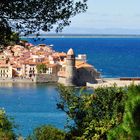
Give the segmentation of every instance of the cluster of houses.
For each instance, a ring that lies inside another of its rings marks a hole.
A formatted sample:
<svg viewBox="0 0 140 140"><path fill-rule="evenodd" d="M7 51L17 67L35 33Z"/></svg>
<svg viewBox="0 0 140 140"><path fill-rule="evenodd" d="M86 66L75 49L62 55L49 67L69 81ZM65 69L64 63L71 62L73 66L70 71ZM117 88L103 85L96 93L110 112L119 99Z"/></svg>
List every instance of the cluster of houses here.
<svg viewBox="0 0 140 140"><path fill-rule="evenodd" d="M51 46L43 44L36 46L33 45L28 43L26 46L21 45L17 45L5 47L7 48L1 52L0 53L0 79L10 79L14 78L27 79L34 79L39 72L37 69L37 65L42 64L46 65L46 69L43 74L50 75L52 75L58 78L60 77L61 78L65 76L65 73L67 65L67 53L61 52L56 52ZM86 60L86 56L84 53L82 56L82 54L77 57L74 56L74 67L78 69L84 67L82 68L90 69L90 73L92 74L91 68L93 69L93 73L97 72L96 73L96 77L98 78L100 74L96 71L92 65L87 64Z"/></svg>

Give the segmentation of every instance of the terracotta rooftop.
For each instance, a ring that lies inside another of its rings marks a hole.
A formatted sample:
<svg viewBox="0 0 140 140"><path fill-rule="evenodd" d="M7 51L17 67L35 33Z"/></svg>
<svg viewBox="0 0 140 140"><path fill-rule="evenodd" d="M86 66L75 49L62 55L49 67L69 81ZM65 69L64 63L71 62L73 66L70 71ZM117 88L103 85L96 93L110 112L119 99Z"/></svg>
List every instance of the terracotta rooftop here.
<svg viewBox="0 0 140 140"><path fill-rule="evenodd" d="M93 66L85 62L81 61L76 61L76 65L75 63L76 67L76 68L87 67L93 67Z"/></svg>
<svg viewBox="0 0 140 140"><path fill-rule="evenodd" d="M19 65L13 65L14 68L21 68L23 66Z"/></svg>
<svg viewBox="0 0 140 140"><path fill-rule="evenodd" d="M57 54L60 56L66 56L66 53L62 52Z"/></svg>
<svg viewBox="0 0 140 140"><path fill-rule="evenodd" d="M2 64L1 66L0 64L0 68L6 68L10 66L6 64Z"/></svg>

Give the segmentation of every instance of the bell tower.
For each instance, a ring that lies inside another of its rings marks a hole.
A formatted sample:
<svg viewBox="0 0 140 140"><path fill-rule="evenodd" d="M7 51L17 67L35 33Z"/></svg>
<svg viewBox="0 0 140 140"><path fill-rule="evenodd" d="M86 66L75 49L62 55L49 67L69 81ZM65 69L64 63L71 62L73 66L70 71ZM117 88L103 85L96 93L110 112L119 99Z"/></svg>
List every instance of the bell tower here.
<svg viewBox="0 0 140 140"><path fill-rule="evenodd" d="M76 73L75 60L75 56L74 52L72 48L70 48L67 53L66 64L66 85L71 86L77 85L76 84Z"/></svg>

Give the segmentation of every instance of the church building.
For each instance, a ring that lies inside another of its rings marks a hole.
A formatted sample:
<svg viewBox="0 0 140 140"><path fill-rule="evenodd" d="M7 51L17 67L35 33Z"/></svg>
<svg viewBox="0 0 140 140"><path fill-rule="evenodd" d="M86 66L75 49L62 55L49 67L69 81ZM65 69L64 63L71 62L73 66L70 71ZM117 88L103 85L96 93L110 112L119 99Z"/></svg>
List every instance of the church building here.
<svg viewBox="0 0 140 140"><path fill-rule="evenodd" d="M89 64L84 61L82 61L76 60L75 54L72 48L70 48L67 53L66 59L64 65L63 65L61 70L58 73L58 83L65 84L63 85L70 86L85 86L87 82L90 83L97 83L97 79L101 78L100 77L100 74L93 66Z"/></svg>

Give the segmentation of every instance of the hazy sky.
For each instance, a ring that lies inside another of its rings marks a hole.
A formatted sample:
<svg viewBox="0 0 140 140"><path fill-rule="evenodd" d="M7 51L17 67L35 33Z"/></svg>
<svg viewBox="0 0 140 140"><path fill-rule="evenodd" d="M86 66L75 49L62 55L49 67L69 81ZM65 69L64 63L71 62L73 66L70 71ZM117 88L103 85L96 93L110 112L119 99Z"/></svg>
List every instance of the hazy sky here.
<svg viewBox="0 0 140 140"><path fill-rule="evenodd" d="M88 0L88 9L86 13L81 13L83 14L78 15L72 19L72 24L63 31L65 33L140 33L140 0Z"/></svg>

